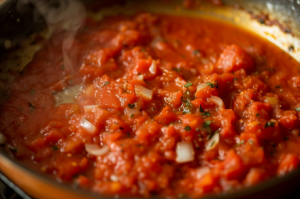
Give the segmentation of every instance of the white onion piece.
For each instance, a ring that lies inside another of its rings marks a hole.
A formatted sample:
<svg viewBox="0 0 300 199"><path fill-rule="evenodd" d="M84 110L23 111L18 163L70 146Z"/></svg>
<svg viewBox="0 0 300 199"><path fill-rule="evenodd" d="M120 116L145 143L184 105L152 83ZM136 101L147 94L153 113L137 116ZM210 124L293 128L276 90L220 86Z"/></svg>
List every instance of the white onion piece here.
<svg viewBox="0 0 300 199"><path fill-rule="evenodd" d="M210 150L216 147L218 144L220 140L220 136L219 133L216 132L212 137L207 143L206 146L206 150Z"/></svg>
<svg viewBox="0 0 300 199"><path fill-rule="evenodd" d="M136 80L140 81L144 81L144 76L142 75L138 75L136 79Z"/></svg>
<svg viewBox="0 0 300 199"><path fill-rule="evenodd" d="M192 144L193 143L187 142L178 142L176 148L176 156L177 154L176 161L178 163L182 163L189 162L194 160L194 150Z"/></svg>
<svg viewBox="0 0 300 199"><path fill-rule="evenodd" d="M86 105L88 106L84 106L85 113L86 112L93 112L94 109L100 107L97 105Z"/></svg>
<svg viewBox="0 0 300 199"><path fill-rule="evenodd" d="M86 119L84 118L82 118L80 122L80 126L81 126L87 131L92 134L96 132L96 127Z"/></svg>
<svg viewBox="0 0 300 199"><path fill-rule="evenodd" d="M225 106L221 98L220 98L216 96L212 96L209 100L213 102L218 105L219 108L225 108Z"/></svg>
<svg viewBox="0 0 300 199"><path fill-rule="evenodd" d="M125 109L125 113L129 115L134 114L136 114L140 112L137 108L131 109L127 107Z"/></svg>
<svg viewBox="0 0 300 199"><path fill-rule="evenodd" d="M85 150L90 154L97 156L103 155L109 152L109 147L106 145L105 145L100 148L98 145L94 144L85 144Z"/></svg>
<svg viewBox="0 0 300 199"><path fill-rule="evenodd" d="M198 91L206 87L207 85L207 83L202 83L197 86L197 91Z"/></svg>
<svg viewBox="0 0 300 199"><path fill-rule="evenodd" d="M157 65L155 60L153 60L151 66L149 68L150 73L152 74L156 74L157 70Z"/></svg>
<svg viewBox="0 0 300 199"><path fill-rule="evenodd" d="M118 177L114 175L111 175L110 178L111 181L116 182L118 181Z"/></svg>
<svg viewBox="0 0 300 199"><path fill-rule="evenodd" d="M0 134L0 145L2 145L6 143L6 138L1 132Z"/></svg>
<svg viewBox="0 0 300 199"><path fill-rule="evenodd" d="M136 93L144 98L151 100L153 95L153 91L144 87L140 85L135 85L135 89Z"/></svg>
<svg viewBox="0 0 300 199"><path fill-rule="evenodd" d="M196 170L196 178L199 179L203 177L205 175L210 172L210 168L208 167L202 167Z"/></svg>

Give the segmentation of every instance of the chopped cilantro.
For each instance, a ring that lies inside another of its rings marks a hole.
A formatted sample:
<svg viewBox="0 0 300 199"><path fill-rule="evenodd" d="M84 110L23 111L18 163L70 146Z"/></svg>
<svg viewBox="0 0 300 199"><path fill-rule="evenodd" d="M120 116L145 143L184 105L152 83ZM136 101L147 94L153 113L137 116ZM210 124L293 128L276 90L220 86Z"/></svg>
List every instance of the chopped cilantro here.
<svg viewBox="0 0 300 199"><path fill-rule="evenodd" d="M274 127L276 123L274 122L268 122L265 124L265 128L272 127Z"/></svg>
<svg viewBox="0 0 300 199"><path fill-rule="evenodd" d="M65 66L63 65L61 65L61 69L64 70L65 68Z"/></svg>
<svg viewBox="0 0 300 199"><path fill-rule="evenodd" d="M255 114L257 115L255 116L260 117L260 114L258 113Z"/></svg>
<svg viewBox="0 0 300 199"><path fill-rule="evenodd" d="M252 140L248 140L249 144L253 145L253 144Z"/></svg>
<svg viewBox="0 0 300 199"><path fill-rule="evenodd" d="M30 107L29 111L32 112L36 107L29 102L28 104Z"/></svg>
<svg viewBox="0 0 300 199"><path fill-rule="evenodd" d="M210 125L212 121L205 121L203 124L203 128L207 129L210 134L211 132L211 130Z"/></svg>
<svg viewBox="0 0 300 199"><path fill-rule="evenodd" d="M200 104L199 110L201 113L205 111L203 109Z"/></svg>
<svg viewBox="0 0 300 199"><path fill-rule="evenodd" d="M277 89L281 87L281 85L280 85L274 87Z"/></svg>
<svg viewBox="0 0 300 199"><path fill-rule="evenodd" d="M8 148L11 152L16 153L18 152L16 148L12 146L8 146Z"/></svg>
<svg viewBox="0 0 300 199"><path fill-rule="evenodd" d="M135 107L135 104L128 104L128 106L131 110L132 109Z"/></svg>
<svg viewBox="0 0 300 199"><path fill-rule="evenodd" d="M300 112L300 107L294 109L298 112Z"/></svg>
<svg viewBox="0 0 300 199"><path fill-rule="evenodd" d="M193 51L192 54L195 55L199 54L201 52L199 51L201 50L197 49Z"/></svg>
<svg viewBox="0 0 300 199"><path fill-rule="evenodd" d="M209 82L205 83L212 88L215 88L215 85L213 83Z"/></svg>
<svg viewBox="0 0 300 199"><path fill-rule="evenodd" d="M239 79L237 77L232 80L235 81Z"/></svg>
<svg viewBox="0 0 300 199"><path fill-rule="evenodd" d="M243 144L244 144L244 140L241 141L241 142L236 145L239 146Z"/></svg>
<svg viewBox="0 0 300 199"><path fill-rule="evenodd" d="M210 116L210 112L204 112L200 115L207 116L209 117Z"/></svg>
<svg viewBox="0 0 300 199"><path fill-rule="evenodd" d="M193 83L188 83L183 86L186 88L193 85Z"/></svg>
<svg viewBox="0 0 300 199"><path fill-rule="evenodd" d="M132 114L131 113L130 118L133 118L134 116L134 114Z"/></svg>
<svg viewBox="0 0 300 199"><path fill-rule="evenodd" d="M186 131L190 131L191 129L191 127L190 126L187 126L184 128Z"/></svg>
<svg viewBox="0 0 300 199"><path fill-rule="evenodd" d="M181 97L181 101L185 103L187 102L186 99L185 101L183 97Z"/></svg>
<svg viewBox="0 0 300 199"><path fill-rule="evenodd" d="M33 94L37 91L35 89L31 89L30 92L32 94Z"/></svg>
<svg viewBox="0 0 300 199"><path fill-rule="evenodd" d="M58 150L58 147L56 146L51 146L52 150L54 151Z"/></svg>
<svg viewBox="0 0 300 199"><path fill-rule="evenodd" d="M206 121L202 124L206 127L207 127L213 122L208 120Z"/></svg>
<svg viewBox="0 0 300 199"><path fill-rule="evenodd" d="M186 106L192 106L192 104L191 104L189 99L187 99L186 102Z"/></svg>
<svg viewBox="0 0 300 199"><path fill-rule="evenodd" d="M104 86L109 84L109 81L108 81L104 83Z"/></svg>
<svg viewBox="0 0 300 199"><path fill-rule="evenodd" d="M180 72L180 69L178 68L172 68L173 71Z"/></svg>

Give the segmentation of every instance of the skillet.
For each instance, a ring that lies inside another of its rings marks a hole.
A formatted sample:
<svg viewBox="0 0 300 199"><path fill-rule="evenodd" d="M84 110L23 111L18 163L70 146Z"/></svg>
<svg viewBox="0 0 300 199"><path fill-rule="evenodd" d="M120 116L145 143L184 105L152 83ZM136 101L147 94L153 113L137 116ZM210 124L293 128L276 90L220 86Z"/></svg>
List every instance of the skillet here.
<svg viewBox="0 0 300 199"><path fill-rule="evenodd" d="M207 5L204 10L182 10L180 14L197 16L207 15L221 19L238 25L251 31L255 29L256 33L269 40L288 52L299 61L298 42L298 38L300 38L300 19L299 15L300 7L300 1L294 0L271 0L267 1L251 0L229 0L223 1L225 6L213 6ZM20 12L17 5L18 1L8 0L0 6L0 66L2 71L7 68L11 70L20 71L21 69L17 67L8 66L4 64L7 57L15 51L22 48L22 41L29 38L33 34L41 31L46 28L46 23L42 15L38 12L33 4L26 4ZM27 193L35 198L98 198L94 194L61 184L47 178L30 169L24 167L22 163L12 158L4 149L0 147L0 171L5 174L8 178ZM273 178L255 186L223 195L215 195L203 197L208 199L221 198L251 198L255 197L260 198L270 197L275 198L283 198L300 184L300 171L299 169L280 178ZM166 4L154 3L147 0L148 4L140 1L130 1L131 5L141 9L148 9L155 12L174 12L175 8L180 5L180 1L176 1ZM105 5L115 3L111 1L102 1L97 3L97 7L101 8ZM2 92L1 99L5 101L5 84L0 86L0 91ZM87 7L95 5L93 1L83 1ZM124 1L117 1L122 4L118 8L123 9L128 3ZM57 6L57 1L49 1L53 7ZM289 51L290 46L294 46L294 52ZM111 196L101 196L101 198L114 198ZM269 32L273 32L273 36L264 33ZM3 175L2 179L6 179ZM23 194L23 198L27 197ZM152 198L159 198L154 196Z"/></svg>

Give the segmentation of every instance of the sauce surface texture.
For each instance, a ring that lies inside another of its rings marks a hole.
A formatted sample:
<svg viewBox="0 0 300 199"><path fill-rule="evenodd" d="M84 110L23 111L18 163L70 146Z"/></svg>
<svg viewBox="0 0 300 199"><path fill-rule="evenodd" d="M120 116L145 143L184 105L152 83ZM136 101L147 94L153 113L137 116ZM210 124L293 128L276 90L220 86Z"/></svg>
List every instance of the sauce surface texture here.
<svg viewBox="0 0 300 199"><path fill-rule="evenodd" d="M15 74L15 79L9 86L10 98L1 105L0 122L0 131L7 139L5 146L14 156L37 170L48 174L59 181L73 184L101 194L147 196L154 195L199 197L209 193L221 193L253 185L274 176L282 176L298 167L300 154L299 118L300 114L300 73L299 64L283 51L258 37L232 25L208 19L143 13L132 16L110 16L98 22L88 18L83 29L76 37L72 47L68 53L70 60L63 57L62 46L64 31L56 31L50 39L41 41L43 47L21 74ZM74 103L61 103L62 97L70 95ZM72 69L64 65L67 61L71 61ZM78 90L77 94L72 96L72 89Z"/></svg>

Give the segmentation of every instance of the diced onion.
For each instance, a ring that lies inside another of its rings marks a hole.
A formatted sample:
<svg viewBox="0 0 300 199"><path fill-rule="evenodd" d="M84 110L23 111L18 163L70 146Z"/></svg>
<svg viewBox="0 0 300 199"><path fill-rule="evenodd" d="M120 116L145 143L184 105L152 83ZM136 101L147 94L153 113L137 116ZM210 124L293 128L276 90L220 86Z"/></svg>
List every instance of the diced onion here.
<svg viewBox="0 0 300 199"><path fill-rule="evenodd" d="M176 153L177 157L176 158L176 162L181 163L189 162L194 160L194 150L192 144L193 143L187 142L178 142L176 148Z"/></svg>
<svg viewBox="0 0 300 199"><path fill-rule="evenodd" d="M216 96L212 96L210 99L210 101L211 101L218 105L219 108L225 108L225 106L221 98L220 98Z"/></svg>
<svg viewBox="0 0 300 199"><path fill-rule="evenodd" d="M218 134L217 131L207 143L206 146L206 150L210 150L214 148L218 145L220 138L219 132Z"/></svg>
<svg viewBox="0 0 300 199"><path fill-rule="evenodd" d="M6 143L6 138L1 132L0 134L0 145L2 145Z"/></svg>
<svg viewBox="0 0 300 199"><path fill-rule="evenodd" d="M197 87L197 91L198 91L206 87L207 85L207 83L201 83L203 84L199 84Z"/></svg>
<svg viewBox="0 0 300 199"><path fill-rule="evenodd" d="M134 114L136 114L140 112L138 109L134 108L135 109L131 109L127 107L125 109L125 113L129 115Z"/></svg>
<svg viewBox="0 0 300 199"><path fill-rule="evenodd" d="M157 65L155 60L153 60L151 66L149 68L150 73L152 74L156 74L157 70Z"/></svg>
<svg viewBox="0 0 300 199"><path fill-rule="evenodd" d="M199 179L203 177L205 175L210 172L210 171L209 167L202 167L196 170L196 178Z"/></svg>
<svg viewBox="0 0 300 199"><path fill-rule="evenodd" d="M88 106L84 106L85 113L86 112L93 112L94 109L100 107L97 105L86 105Z"/></svg>
<svg viewBox="0 0 300 199"><path fill-rule="evenodd" d="M100 148L98 145L94 144L85 144L85 150L89 153L93 155L98 156L103 155L109 152L109 147L106 145L105 145Z"/></svg>
<svg viewBox="0 0 300 199"><path fill-rule="evenodd" d="M138 75L136 79L136 80L140 81L144 81L144 76L142 75Z"/></svg>
<svg viewBox="0 0 300 199"><path fill-rule="evenodd" d="M84 118L82 118L80 123L80 127L81 126L87 131L92 134L96 132L96 127L86 119Z"/></svg>
<svg viewBox="0 0 300 199"><path fill-rule="evenodd" d="M114 175L111 175L110 178L111 181L116 182L118 181L118 177Z"/></svg>
<svg viewBox="0 0 300 199"><path fill-rule="evenodd" d="M153 95L153 91L144 87L140 85L135 85L135 90L137 94L142 96L144 98L151 100Z"/></svg>

